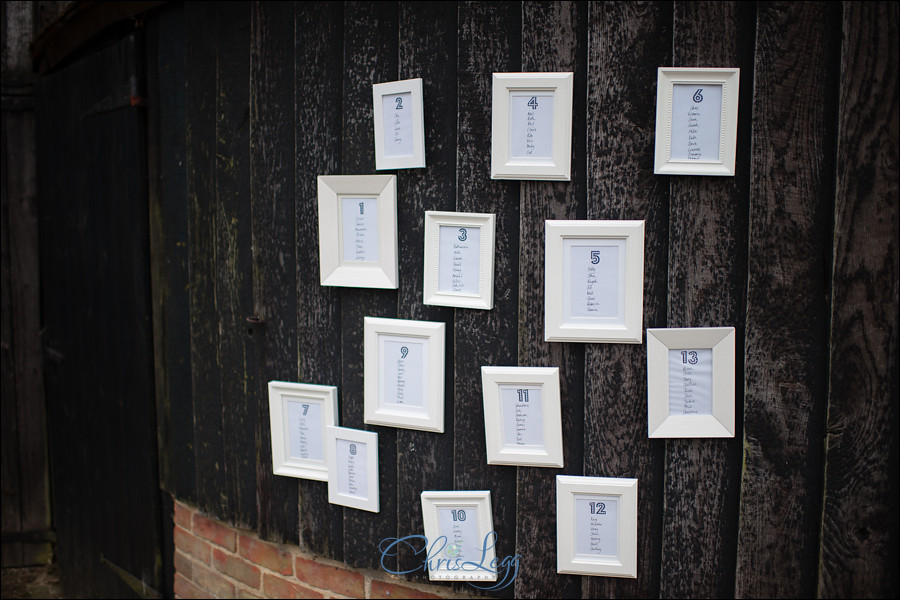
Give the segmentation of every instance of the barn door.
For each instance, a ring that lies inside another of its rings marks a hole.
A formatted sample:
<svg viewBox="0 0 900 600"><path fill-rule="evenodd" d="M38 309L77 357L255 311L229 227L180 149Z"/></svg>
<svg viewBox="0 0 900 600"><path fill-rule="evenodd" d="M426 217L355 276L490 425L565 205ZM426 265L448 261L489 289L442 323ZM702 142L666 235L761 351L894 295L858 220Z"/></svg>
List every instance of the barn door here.
<svg viewBox="0 0 900 600"><path fill-rule="evenodd" d="M36 90L36 111L42 305L53 510L58 539L58 562L66 594L90 597L152 596L161 589L160 522L150 292L146 158L146 119L140 100L142 84L140 45L133 33L41 79Z"/></svg>

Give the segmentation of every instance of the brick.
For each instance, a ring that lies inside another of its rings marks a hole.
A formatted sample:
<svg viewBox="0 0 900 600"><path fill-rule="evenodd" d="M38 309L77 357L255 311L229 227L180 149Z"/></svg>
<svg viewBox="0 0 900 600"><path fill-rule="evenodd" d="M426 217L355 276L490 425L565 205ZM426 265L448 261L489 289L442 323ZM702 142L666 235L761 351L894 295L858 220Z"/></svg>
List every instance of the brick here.
<svg viewBox="0 0 900 600"><path fill-rule="evenodd" d="M251 562L283 575L290 575L293 573L292 562L292 555L288 552L280 548L276 545L255 539L241 534L239 537L239 554Z"/></svg>
<svg viewBox="0 0 900 600"><path fill-rule="evenodd" d="M441 596L425 592L412 588L378 580L373 580L371 585L370 598L375 599L395 599L399 598L412 599L438 599L443 597Z"/></svg>
<svg viewBox="0 0 900 600"><path fill-rule="evenodd" d="M257 595L243 589L239 589L237 598L247 600L257 599L261 599L262 596Z"/></svg>
<svg viewBox="0 0 900 600"><path fill-rule="evenodd" d="M233 598L235 595L235 586L225 577L221 574L196 564L193 573L193 580L196 585L204 589L209 593L221 598Z"/></svg>
<svg viewBox="0 0 900 600"><path fill-rule="evenodd" d="M300 584L289 581L281 577L267 573L264 577L264 585L263 590L266 597L273 598L306 598L319 599L324 597L322 594Z"/></svg>
<svg viewBox="0 0 900 600"><path fill-rule="evenodd" d="M210 563L210 546L204 541L196 537L187 531L177 526L174 529L174 540L175 548L206 564Z"/></svg>
<svg viewBox="0 0 900 600"><path fill-rule="evenodd" d="M192 529L192 520L193 510L186 506L178 502L174 502L174 514L173 518L175 524L189 531Z"/></svg>
<svg viewBox="0 0 900 600"><path fill-rule="evenodd" d="M255 589L260 586L260 571L258 567L236 556L226 554L220 550L214 548L213 555L213 564L217 570Z"/></svg>
<svg viewBox="0 0 900 600"><path fill-rule="evenodd" d="M199 599L204 599L209 597L209 593L202 590L179 574L176 572L174 579L174 594L176 598Z"/></svg>
<svg viewBox="0 0 900 600"><path fill-rule="evenodd" d="M178 551L174 553L174 561L175 572L183 575L187 579L192 579L192 561L188 556Z"/></svg>
<svg viewBox="0 0 900 600"><path fill-rule="evenodd" d="M340 594L357 598L364 598L364 582L362 574L341 568L322 564L302 557L296 557L295 562L295 577L302 582L306 582L316 587L331 590Z"/></svg>
<svg viewBox="0 0 900 600"><path fill-rule="evenodd" d="M236 550L236 532L224 525L202 516L198 514L194 514L193 519L193 532L197 535L233 552Z"/></svg>

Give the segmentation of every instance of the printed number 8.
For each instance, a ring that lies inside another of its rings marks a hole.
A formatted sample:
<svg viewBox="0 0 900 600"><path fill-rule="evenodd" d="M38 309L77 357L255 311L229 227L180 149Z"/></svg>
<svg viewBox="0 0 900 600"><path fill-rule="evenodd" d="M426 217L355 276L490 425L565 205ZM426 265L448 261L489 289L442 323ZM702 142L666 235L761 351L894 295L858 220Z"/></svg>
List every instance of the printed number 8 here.
<svg viewBox="0 0 900 600"><path fill-rule="evenodd" d="M357 453L357 449L356 445L351 443L349 447L349 452L350 454L355 456Z"/></svg>

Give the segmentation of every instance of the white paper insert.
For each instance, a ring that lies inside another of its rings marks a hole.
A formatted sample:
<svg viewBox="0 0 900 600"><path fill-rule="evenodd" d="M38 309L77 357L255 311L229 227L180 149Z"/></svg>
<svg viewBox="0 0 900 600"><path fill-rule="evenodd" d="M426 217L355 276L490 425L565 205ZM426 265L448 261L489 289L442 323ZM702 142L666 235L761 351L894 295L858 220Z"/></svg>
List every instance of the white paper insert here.
<svg viewBox="0 0 900 600"><path fill-rule="evenodd" d="M367 484L368 480L367 465L367 444L343 439L337 437L336 442L338 489L338 493L363 498L368 498Z"/></svg>
<svg viewBox="0 0 900 600"><path fill-rule="evenodd" d="M288 400L287 404L288 424L287 438L289 442L289 458L298 459L323 461L322 408L322 403L297 400Z"/></svg>
<svg viewBox="0 0 900 600"><path fill-rule="evenodd" d="M378 229L377 198L371 197L346 197L341 198L342 213L343 261L353 261L378 262Z"/></svg>
<svg viewBox="0 0 900 600"><path fill-rule="evenodd" d="M450 559L452 564L462 565L469 560L478 564L481 560L484 540L479 539L477 519L477 510L471 507L467 508L458 507L448 508L440 507L438 511L439 525L439 535L446 537L446 544L443 548L440 558Z"/></svg>
<svg viewBox="0 0 900 600"><path fill-rule="evenodd" d="M379 405L401 406L425 408L426 373L424 368L428 363L428 345L423 341L418 341L414 338L390 336L380 336L381 376L381 390Z"/></svg>
<svg viewBox="0 0 900 600"><path fill-rule="evenodd" d="M712 415L712 348L692 349L669 350L669 415Z"/></svg>
<svg viewBox="0 0 900 600"><path fill-rule="evenodd" d="M386 157L401 157L413 155L412 99L410 91L405 93L382 95L383 122L384 126L384 153Z"/></svg>
<svg viewBox="0 0 900 600"><path fill-rule="evenodd" d="M563 249L566 262L564 276L564 318L575 317L602 318L624 323L624 296L625 290L624 279L625 239L588 239L564 238Z"/></svg>
<svg viewBox="0 0 900 600"><path fill-rule="evenodd" d="M673 92L671 142L670 155L672 160L705 161L719 161L722 108L722 86L713 84L674 84Z"/></svg>
<svg viewBox="0 0 900 600"><path fill-rule="evenodd" d="M481 227L439 226L439 258L438 291L447 292L478 295L479 291L480 243Z"/></svg>
<svg viewBox="0 0 900 600"><path fill-rule="evenodd" d="M518 447L529 446L542 448L544 444L543 437L542 390L540 386L525 386L505 385L499 387L502 417L503 442L505 446Z"/></svg>
<svg viewBox="0 0 900 600"><path fill-rule="evenodd" d="M577 494L575 500L576 554L588 557L603 557L616 558L618 554L618 498L614 497Z"/></svg>
<svg viewBox="0 0 900 600"><path fill-rule="evenodd" d="M537 93L522 92L510 94L510 117L509 154L511 158L520 159L539 159L544 160L551 159L553 154L553 110L554 98L552 93Z"/></svg>

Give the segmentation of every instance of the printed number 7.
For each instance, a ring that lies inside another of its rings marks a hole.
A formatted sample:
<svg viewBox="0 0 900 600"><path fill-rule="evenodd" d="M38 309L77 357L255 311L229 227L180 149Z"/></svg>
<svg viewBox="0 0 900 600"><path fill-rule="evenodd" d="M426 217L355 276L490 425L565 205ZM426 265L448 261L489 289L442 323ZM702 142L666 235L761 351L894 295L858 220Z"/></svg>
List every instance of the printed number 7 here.
<svg viewBox="0 0 900 600"><path fill-rule="evenodd" d="M591 256L591 264L597 264L601 261L599 256L600 252L598 250L594 250L590 252Z"/></svg>
<svg viewBox="0 0 900 600"><path fill-rule="evenodd" d="M303 411L302 415L307 415L308 411L309 405L305 404L303 406L302 404Z"/></svg>

